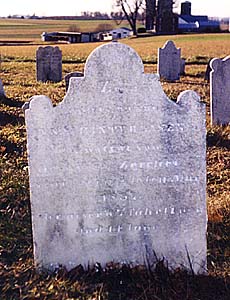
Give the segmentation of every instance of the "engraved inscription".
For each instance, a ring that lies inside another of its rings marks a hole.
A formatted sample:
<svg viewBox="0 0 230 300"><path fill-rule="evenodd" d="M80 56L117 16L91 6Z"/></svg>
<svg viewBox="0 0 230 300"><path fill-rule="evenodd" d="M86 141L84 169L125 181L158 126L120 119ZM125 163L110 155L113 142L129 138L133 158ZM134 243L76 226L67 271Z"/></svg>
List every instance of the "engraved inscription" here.
<svg viewBox="0 0 230 300"><path fill-rule="evenodd" d="M152 133L157 131L168 132L182 132L184 131L184 127L181 123L176 124L168 123L166 124L140 125L132 124L134 125L129 125L121 124L110 126L104 126L80 127L80 135L88 135L92 136L99 135L120 134L125 134L132 133L130 134L147 133Z"/></svg>
<svg viewBox="0 0 230 300"><path fill-rule="evenodd" d="M176 161L159 161L155 160L157 161L139 162L135 162L125 161L120 164L119 168L125 170L135 170L133 171L140 169L150 170L159 168L170 167L176 167L178 166L178 162Z"/></svg>
<svg viewBox="0 0 230 300"><path fill-rule="evenodd" d="M73 124L69 124L64 126L64 132L79 131L78 133L81 135L85 135L96 136L100 135L121 134L128 134L149 133L153 133L158 131L163 132L183 132L184 130L184 125L181 123L174 124L172 123L154 124L138 125L134 123L129 125L123 124L116 124L109 126L82 126L79 128ZM63 134L62 129L57 126L57 127L49 129L51 133L57 136Z"/></svg>
<svg viewBox="0 0 230 300"><path fill-rule="evenodd" d="M76 212L59 214L54 215L47 213L42 213L38 214L38 218L46 220L70 220L91 219L95 219L93 220L99 219L121 217L125 217L123 216L129 217L133 219L143 216L153 218L165 216L172 216L177 215L179 216L185 214L192 214L190 213L201 214L203 209L199 208L193 208L183 207L179 208L175 207L151 208L150 207L140 208L130 208L124 207L122 208L118 208L114 210L106 210L93 212L93 211L85 213Z"/></svg>

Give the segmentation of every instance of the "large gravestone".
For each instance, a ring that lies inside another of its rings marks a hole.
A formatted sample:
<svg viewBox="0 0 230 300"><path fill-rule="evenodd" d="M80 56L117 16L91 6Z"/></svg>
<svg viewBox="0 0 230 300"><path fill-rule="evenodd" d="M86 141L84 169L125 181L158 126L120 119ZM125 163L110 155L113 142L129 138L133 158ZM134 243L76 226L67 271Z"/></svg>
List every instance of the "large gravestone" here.
<svg viewBox="0 0 230 300"><path fill-rule="evenodd" d="M104 265L111 261L136 265L156 261L155 253L160 260L163 256L171 267L185 266L190 269L190 264L195 272L204 272L206 264L206 209L205 192L206 188L205 107L195 92L189 91L183 92L176 103L167 98L162 89L157 75L144 73L142 61L133 49L121 43L111 43L102 46L93 51L86 62L84 76L80 78L71 78L69 89L62 103L53 108L50 99L44 96L34 96L25 110L28 140L31 203L35 260L37 265L52 269L60 264L64 265L69 269L79 264L86 265L98 262Z"/></svg>
<svg viewBox="0 0 230 300"><path fill-rule="evenodd" d="M158 74L163 78L167 80L172 81L178 80L180 79L180 75L183 67L182 66L183 62L181 59L181 48L177 49L174 44L173 41L167 41L163 47L158 49L158 66L157 64L158 70Z"/></svg>
<svg viewBox="0 0 230 300"><path fill-rule="evenodd" d="M210 65L212 70L210 74L210 81L211 115L211 121L213 125L225 125L230 124L230 57L226 57L224 60L215 58L211 60Z"/></svg>
<svg viewBox="0 0 230 300"><path fill-rule="evenodd" d="M68 90L70 79L73 77L82 77L85 75L81 72L70 72L72 73L68 73L65 77L64 80L65 78L66 91Z"/></svg>
<svg viewBox="0 0 230 300"><path fill-rule="evenodd" d="M60 49L56 46L57 47L46 46L48 47L39 47L36 52L36 73L37 81L47 82L46 81L58 82L62 80L62 53Z"/></svg>

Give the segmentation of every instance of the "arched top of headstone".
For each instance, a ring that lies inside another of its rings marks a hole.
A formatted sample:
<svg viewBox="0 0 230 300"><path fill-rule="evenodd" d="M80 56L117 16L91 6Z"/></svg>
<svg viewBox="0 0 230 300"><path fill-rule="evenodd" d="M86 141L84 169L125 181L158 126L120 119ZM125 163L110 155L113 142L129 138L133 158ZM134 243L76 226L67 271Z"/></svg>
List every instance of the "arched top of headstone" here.
<svg viewBox="0 0 230 300"><path fill-rule="evenodd" d="M230 67L230 56L225 57L224 59L214 58L210 61L210 64L211 68L214 72L218 70L224 66L225 65L229 65Z"/></svg>
<svg viewBox="0 0 230 300"><path fill-rule="evenodd" d="M47 46L43 47L39 47L38 46L37 51L36 53L42 56L43 55L50 53L57 55L57 54L61 54L62 52L59 48L58 46Z"/></svg>
<svg viewBox="0 0 230 300"><path fill-rule="evenodd" d="M211 60L210 65L211 69L210 78L210 91L211 115L212 125L225 125L230 124L230 105L229 107L230 91L229 81L230 73L230 56L228 56L223 59L219 58L215 58Z"/></svg>
<svg viewBox="0 0 230 300"><path fill-rule="evenodd" d="M112 43L105 44L95 49L89 56L86 62L85 69L85 76L90 78L100 80L100 78L104 80L108 80L124 82L131 81L136 78L141 76L144 72L144 67L141 59L139 55L130 47L121 43L115 42L110 42Z"/></svg>
<svg viewBox="0 0 230 300"><path fill-rule="evenodd" d="M181 59L181 49L176 47L173 42L173 41L169 40L164 44L163 48L159 48L158 51L158 73L162 79L163 78L164 78L171 81L179 80L180 78L182 60Z"/></svg>
<svg viewBox="0 0 230 300"><path fill-rule="evenodd" d="M166 42L163 47L163 48L160 49L170 51L175 51L176 50L177 51L181 49L177 48L176 47L173 41L169 40L167 41Z"/></svg>

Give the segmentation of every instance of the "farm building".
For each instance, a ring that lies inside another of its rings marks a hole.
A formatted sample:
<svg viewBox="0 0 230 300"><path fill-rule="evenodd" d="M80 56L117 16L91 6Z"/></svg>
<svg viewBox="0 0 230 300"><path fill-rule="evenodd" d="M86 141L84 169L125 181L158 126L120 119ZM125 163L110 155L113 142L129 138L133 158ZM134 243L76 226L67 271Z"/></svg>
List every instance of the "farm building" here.
<svg viewBox="0 0 230 300"><path fill-rule="evenodd" d="M129 37L133 35L133 31L131 29L124 27L120 27L122 28L117 28L110 31L109 32L111 35L112 33L112 39L120 39Z"/></svg>
<svg viewBox="0 0 230 300"><path fill-rule="evenodd" d="M73 32L50 32L52 33L43 32L41 35L42 42L43 41L66 41L70 43L77 43L92 42L97 40L96 35L95 33L90 33L92 32L87 33Z"/></svg>
<svg viewBox="0 0 230 300"><path fill-rule="evenodd" d="M179 15L178 24L178 31L181 32L219 32L220 30L220 23L219 21L211 20L207 17L209 16L202 16L184 15Z"/></svg>
<svg viewBox="0 0 230 300"><path fill-rule="evenodd" d="M192 6L190 1L186 1L181 3L181 13L177 14L173 13L173 5L174 1L170 0L146 0L146 29L151 30L155 29L155 32L158 34L192 32L220 32L220 21L210 20L206 15L196 16L191 14L191 10Z"/></svg>
<svg viewBox="0 0 230 300"><path fill-rule="evenodd" d="M220 30L220 22L218 21L211 20L205 15L200 15L196 16L191 14L191 2L187 1L182 3L181 4L181 13L178 17L178 31L181 32L219 32Z"/></svg>
<svg viewBox="0 0 230 300"><path fill-rule="evenodd" d="M111 41L113 38L112 34L108 32L103 33L105 32L100 32L98 35L98 40L103 41Z"/></svg>

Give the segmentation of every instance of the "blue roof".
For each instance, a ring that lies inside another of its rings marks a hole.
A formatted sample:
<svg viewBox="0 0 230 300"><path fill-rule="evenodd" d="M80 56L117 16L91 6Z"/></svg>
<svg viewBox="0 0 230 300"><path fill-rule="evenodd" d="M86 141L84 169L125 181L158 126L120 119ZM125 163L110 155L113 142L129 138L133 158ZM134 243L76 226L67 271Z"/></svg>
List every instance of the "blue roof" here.
<svg viewBox="0 0 230 300"><path fill-rule="evenodd" d="M180 19L181 18L187 22L189 23L202 22L207 22L208 20L208 16L204 16L200 15L202 16L185 15L180 15Z"/></svg>

